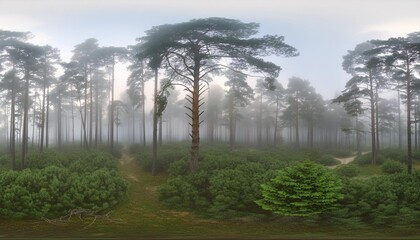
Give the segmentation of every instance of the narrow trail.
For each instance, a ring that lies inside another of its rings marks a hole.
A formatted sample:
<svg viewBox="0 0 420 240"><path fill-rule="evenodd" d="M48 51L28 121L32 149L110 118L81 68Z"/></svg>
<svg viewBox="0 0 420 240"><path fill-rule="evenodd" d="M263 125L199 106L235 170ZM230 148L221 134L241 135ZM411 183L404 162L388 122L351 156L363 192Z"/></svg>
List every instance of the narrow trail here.
<svg viewBox="0 0 420 240"><path fill-rule="evenodd" d="M334 158L340 162L341 163L333 166L331 166L328 168L334 169L342 165L348 164L355 160L355 159L357 156L358 155L353 155L355 156L352 156L344 158L336 158L336 157ZM362 154L364 154L367 152L362 152Z"/></svg>
<svg viewBox="0 0 420 240"><path fill-rule="evenodd" d="M353 161L356 157L357 156L350 156L352 157L342 158L336 158L337 160L341 162L342 163L338 165L348 164Z"/></svg>

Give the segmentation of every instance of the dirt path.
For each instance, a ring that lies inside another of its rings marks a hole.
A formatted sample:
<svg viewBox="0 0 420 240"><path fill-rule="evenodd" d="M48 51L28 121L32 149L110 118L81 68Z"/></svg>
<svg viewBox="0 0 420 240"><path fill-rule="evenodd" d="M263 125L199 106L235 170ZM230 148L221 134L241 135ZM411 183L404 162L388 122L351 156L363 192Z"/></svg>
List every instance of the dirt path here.
<svg viewBox="0 0 420 240"><path fill-rule="evenodd" d="M342 165L351 163L357 156L358 155L353 155L355 156L352 156L344 158L334 158L339 161L340 161L340 164L328 167L332 169L337 168L337 167ZM362 154L364 154L363 152Z"/></svg>
<svg viewBox="0 0 420 240"><path fill-rule="evenodd" d="M355 159L356 156L350 156L352 157L342 158L336 158L337 160L341 162L341 164L339 165L346 164L347 164L351 162Z"/></svg>
<svg viewBox="0 0 420 240"><path fill-rule="evenodd" d="M134 163L134 161L133 157L131 157L124 153L122 157L119 160L120 168L127 180L131 182L139 182L139 180L137 176L136 175L139 171L137 164Z"/></svg>

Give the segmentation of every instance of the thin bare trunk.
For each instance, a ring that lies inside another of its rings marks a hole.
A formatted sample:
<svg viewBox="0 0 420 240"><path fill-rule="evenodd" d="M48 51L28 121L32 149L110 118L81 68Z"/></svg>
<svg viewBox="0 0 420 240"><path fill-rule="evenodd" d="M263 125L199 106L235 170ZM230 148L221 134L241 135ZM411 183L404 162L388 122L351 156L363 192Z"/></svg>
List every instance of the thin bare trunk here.
<svg viewBox="0 0 420 240"><path fill-rule="evenodd" d="M158 74L158 68L155 68L155 73L154 92L154 97L153 116L153 133L152 160L152 175L154 176L156 175L157 155L157 146L158 142L157 135L158 122L157 109L157 102Z"/></svg>
<svg viewBox="0 0 420 240"><path fill-rule="evenodd" d="M410 60L409 55L410 54L406 53L406 69L407 99L407 163L408 173L411 174L412 172L412 154L411 127L411 102L412 98L411 93L411 87Z"/></svg>
<svg viewBox="0 0 420 240"><path fill-rule="evenodd" d="M369 92L370 96L371 116L371 136L372 160L372 164L375 165L376 163L377 154L376 141L376 131L375 122L376 124L375 117L375 99L374 95L373 84L372 69L369 69L369 83L370 87Z"/></svg>
<svg viewBox="0 0 420 240"><path fill-rule="evenodd" d="M23 122L22 141L22 147L21 162L21 166L22 170L25 166L25 164L26 156L28 148L28 121L29 101L29 70L26 70L25 77L25 83L24 102L24 109Z"/></svg>
<svg viewBox="0 0 420 240"><path fill-rule="evenodd" d="M110 134L109 138L110 144L110 148L111 152L114 152L114 87L115 77L114 72L115 62L115 58L116 57L112 56L112 67L111 69L112 73L111 84L111 92L110 117Z"/></svg>

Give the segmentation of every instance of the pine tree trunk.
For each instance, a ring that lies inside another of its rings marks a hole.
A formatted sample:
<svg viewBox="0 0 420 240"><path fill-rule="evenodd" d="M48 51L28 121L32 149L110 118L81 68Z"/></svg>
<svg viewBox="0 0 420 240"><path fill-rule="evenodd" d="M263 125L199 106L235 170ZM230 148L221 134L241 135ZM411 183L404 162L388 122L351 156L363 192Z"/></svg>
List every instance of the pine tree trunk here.
<svg viewBox="0 0 420 240"><path fill-rule="evenodd" d="M157 91L158 85L158 68L155 68L155 73L154 92L154 97L153 116L153 137L152 156L152 175L154 176L156 175L157 155L157 146L158 142L157 137L158 120L157 111L157 95L158 89Z"/></svg>
<svg viewBox="0 0 420 240"><path fill-rule="evenodd" d="M89 86L89 146L92 146L93 144L93 89L92 72L92 68L90 68L89 71L89 79L90 77Z"/></svg>
<svg viewBox="0 0 420 240"><path fill-rule="evenodd" d="M259 111L258 117L258 121L257 136L258 146L261 146L262 144L262 113L263 115L262 110L262 100L263 96L261 92L260 98Z"/></svg>
<svg viewBox="0 0 420 240"><path fill-rule="evenodd" d="M49 102L50 104L49 98L50 94L49 92L49 88L47 85L46 107L46 111L45 128L45 148L48 149L49 145Z"/></svg>
<svg viewBox="0 0 420 240"><path fill-rule="evenodd" d="M145 114L145 90L144 92L145 85L143 80L142 82L142 94L143 98L142 107L142 133L143 145L145 148L146 144L146 131Z"/></svg>
<svg viewBox="0 0 420 240"><path fill-rule="evenodd" d="M10 153L12 164L12 169L16 171L16 147L15 149L16 137L15 135L16 129L15 130L16 125L15 120L16 122L15 115L15 101L16 97L15 80L15 76L13 75L12 83L11 96L11 104L10 123ZM13 66L13 73L14 71L14 64Z"/></svg>
<svg viewBox="0 0 420 240"><path fill-rule="evenodd" d="M23 122L22 141L21 165L22 170L25 166L26 155L28 148L28 121L29 101L29 70L26 70L25 77L25 83L24 102L24 109Z"/></svg>
<svg viewBox="0 0 420 240"><path fill-rule="evenodd" d="M398 84L397 89L398 107L398 145L399 149L402 149L402 132L401 115L401 109L400 90L399 81Z"/></svg>
<svg viewBox="0 0 420 240"><path fill-rule="evenodd" d="M232 93L229 97L229 118L229 140L231 152L234 148L235 142L235 125L234 120L235 122L234 109L234 98L233 94L235 93Z"/></svg>
<svg viewBox="0 0 420 240"><path fill-rule="evenodd" d="M356 123L355 127L356 131L356 144L357 156L361 156L361 152L360 139L360 134L358 126L359 125L358 122L358 115L356 115L355 119Z"/></svg>
<svg viewBox="0 0 420 240"><path fill-rule="evenodd" d="M42 100L41 119L41 127L40 146L40 151L43 152L44 142L45 124L45 105L46 95L47 69L47 65L46 60L45 58L43 73L43 91Z"/></svg>
<svg viewBox="0 0 420 240"><path fill-rule="evenodd" d="M194 70L193 89L191 99L191 141L192 141L191 148L191 153L190 168L192 172L198 169L199 148L200 138L199 129L200 119L199 121L200 114L199 110L200 102L200 75L199 68L200 70L200 65L199 61L195 62Z"/></svg>
<svg viewBox="0 0 420 240"><path fill-rule="evenodd" d="M411 143L412 145L411 136L411 102L412 98L411 93L411 87L410 66L410 59L408 53L406 53L406 69L407 99L407 165L408 173L411 174L412 172L412 148Z"/></svg>
<svg viewBox="0 0 420 240"><path fill-rule="evenodd" d="M372 71L373 70L369 69L369 81L370 87L369 92L370 96L371 114L371 136L372 160L372 164L375 165L376 163L377 154L376 145L376 133L375 122L376 124L375 117L375 103L373 87L373 82Z"/></svg>
<svg viewBox="0 0 420 240"><path fill-rule="evenodd" d="M279 116L278 118L279 112L279 98L277 95L276 99L276 103L275 120L274 133L274 137L273 142L274 140L274 146L278 145L277 144L278 127L278 120Z"/></svg>
<svg viewBox="0 0 420 240"><path fill-rule="evenodd" d="M115 78L114 73L115 59L113 55L112 63L111 72L112 70L111 87L111 94L110 113L110 128L109 132L110 136L109 135L110 146L110 150L112 154L114 151L114 106L114 84Z"/></svg>
<svg viewBox="0 0 420 240"><path fill-rule="evenodd" d="M83 134L83 140L82 140L86 149L88 148L87 132L86 128L87 112L87 105L88 87L88 81L87 66L85 66L85 72L84 76L85 80L84 87L84 116L83 118L82 116ZM84 118L84 121L83 119Z"/></svg>
<svg viewBox="0 0 420 240"><path fill-rule="evenodd" d="M60 90L58 99L57 114L57 144L59 149L61 149L62 145L62 105L61 107L62 101L61 94L61 90ZM81 109L80 111L82 122L83 124L83 117Z"/></svg>
<svg viewBox="0 0 420 240"><path fill-rule="evenodd" d="M159 142L159 146L162 146L163 129L162 116L159 116L159 136L158 140Z"/></svg>
<svg viewBox="0 0 420 240"><path fill-rule="evenodd" d="M379 152L380 150L379 132L379 104L378 83L376 79L375 84L376 82L375 95L375 112L375 116L376 134L376 147L377 145L376 151Z"/></svg>

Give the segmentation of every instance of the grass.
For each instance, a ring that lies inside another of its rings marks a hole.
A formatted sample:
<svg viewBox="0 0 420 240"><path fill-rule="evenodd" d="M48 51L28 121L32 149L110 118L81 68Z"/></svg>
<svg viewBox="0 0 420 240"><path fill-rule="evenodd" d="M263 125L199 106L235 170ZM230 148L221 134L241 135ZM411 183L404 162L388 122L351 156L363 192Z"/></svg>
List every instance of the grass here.
<svg viewBox="0 0 420 240"><path fill-rule="evenodd" d="M403 236L415 238L420 232L416 229L383 229L361 228L355 229L350 227L337 225L324 225L307 222L286 221L278 222L265 222L248 219L232 221L224 221L207 219L190 212L173 211L160 205L156 196L156 188L167 180L167 175L161 174L155 176L143 171L131 157L123 155L119 166L122 173L129 183L128 198L116 208L110 215L111 219L121 219L124 223L118 223L104 219L93 222L93 218L82 220L74 217L70 223L54 225L41 220L0 220L0 238L58 238L62 237L69 238L138 238L148 239L152 238L165 239L216 239L248 239L252 238L269 239L361 239L374 237L399 239ZM366 174L375 173L376 169L366 169Z"/></svg>

